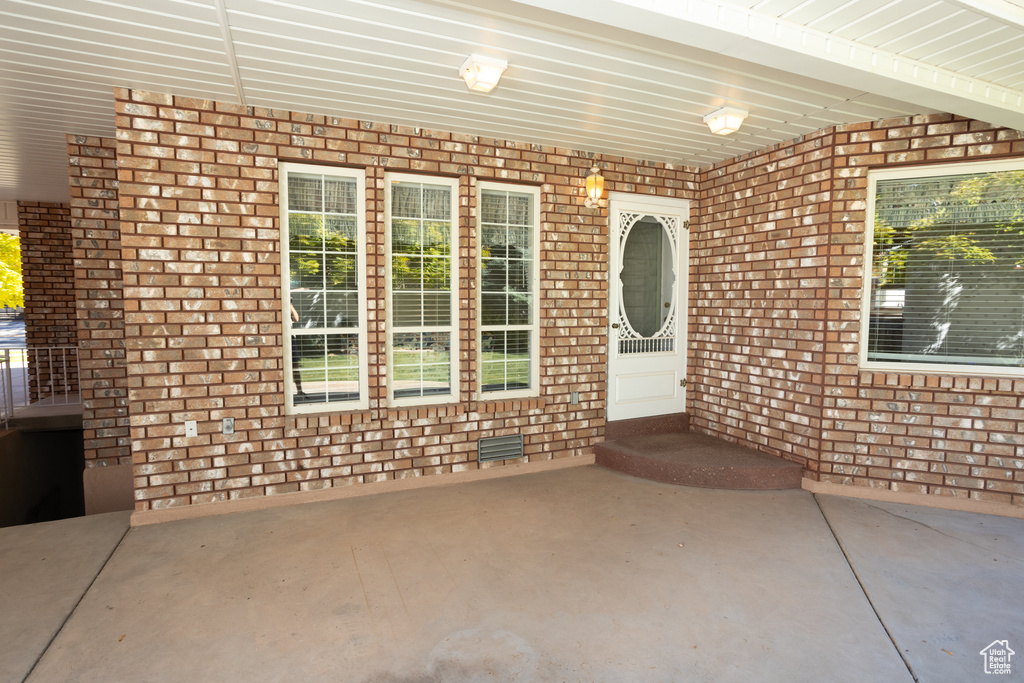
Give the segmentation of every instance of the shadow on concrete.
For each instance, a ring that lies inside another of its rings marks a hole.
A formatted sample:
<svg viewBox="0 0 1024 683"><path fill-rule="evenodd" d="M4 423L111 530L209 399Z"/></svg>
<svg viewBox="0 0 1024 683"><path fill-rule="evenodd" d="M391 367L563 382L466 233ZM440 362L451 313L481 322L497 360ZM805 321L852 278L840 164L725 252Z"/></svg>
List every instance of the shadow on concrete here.
<svg viewBox="0 0 1024 683"><path fill-rule="evenodd" d="M16 429L0 432L0 527L57 520L84 515L84 501L82 479L84 464L83 434L81 430L73 430L42 432L25 432Z"/></svg>

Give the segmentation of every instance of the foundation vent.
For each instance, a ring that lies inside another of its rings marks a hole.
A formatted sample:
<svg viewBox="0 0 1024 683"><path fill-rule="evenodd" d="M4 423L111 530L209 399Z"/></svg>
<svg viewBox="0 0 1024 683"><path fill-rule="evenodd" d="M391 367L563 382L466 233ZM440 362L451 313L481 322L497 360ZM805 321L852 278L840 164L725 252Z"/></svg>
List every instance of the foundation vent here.
<svg viewBox="0 0 1024 683"><path fill-rule="evenodd" d="M478 441L478 461L481 462L520 458L524 455L523 439L522 434L517 435L483 438Z"/></svg>

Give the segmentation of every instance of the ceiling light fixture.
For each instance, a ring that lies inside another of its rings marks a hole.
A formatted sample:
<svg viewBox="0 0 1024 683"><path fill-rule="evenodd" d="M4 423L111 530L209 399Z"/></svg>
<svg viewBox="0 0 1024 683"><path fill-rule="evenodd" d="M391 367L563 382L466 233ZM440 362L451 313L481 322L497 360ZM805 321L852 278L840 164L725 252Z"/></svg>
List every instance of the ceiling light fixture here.
<svg viewBox="0 0 1024 683"><path fill-rule="evenodd" d="M749 113L746 111L730 107L723 107L703 117L703 121L708 125L712 133L720 135L725 135L730 134L738 130Z"/></svg>
<svg viewBox="0 0 1024 683"><path fill-rule="evenodd" d="M590 170L589 174L586 178L585 183L587 198L584 203L587 208L599 208L604 186L604 179L600 174L600 170L597 166L593 166Z"/></svg>
<svg viewBox="0 0 1024 683"><path fill-rule="evenodd" d="M507 61L478 54L472 54L464 62L458 71L465 81L467 86L471 91L488 93L496 87L502 75L508 66Z"/></svg>

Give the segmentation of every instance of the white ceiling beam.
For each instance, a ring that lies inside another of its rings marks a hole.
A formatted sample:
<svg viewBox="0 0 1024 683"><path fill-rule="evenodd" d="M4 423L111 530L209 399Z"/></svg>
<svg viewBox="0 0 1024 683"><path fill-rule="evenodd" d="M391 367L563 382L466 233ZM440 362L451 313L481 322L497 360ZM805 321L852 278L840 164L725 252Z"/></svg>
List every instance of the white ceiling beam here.
<svg viewBox="0 0 1024 683"><path fill-rule="evenodd" d="M515 0L519 4L670 41L686 48L696 48L808 77L843 85L916 105L923 111L944 111L1016 129L1024 129L1024 91L1009 88L952 71L719 0ZM1000 0L959 0L960 5L986 5L991 12L1001 11L1005 22L1018 15L1012 9L1018 5Z"/></svg>
<svg viewBox="0 0 1024 683"><path fill-rule="evenodd" d="M229 20L224 0L215 0L218 22L230 73L234 84L239 105L246 106L246 97L237 62Z"/></svg>
<svg viewBox="0 0 1024 683"><path fill-rule="evenodd" d="M1001 22L1008 26L1018 29L1024 28L1024 6L1011 0L945 0L952 4L983 15Z"/></svg>

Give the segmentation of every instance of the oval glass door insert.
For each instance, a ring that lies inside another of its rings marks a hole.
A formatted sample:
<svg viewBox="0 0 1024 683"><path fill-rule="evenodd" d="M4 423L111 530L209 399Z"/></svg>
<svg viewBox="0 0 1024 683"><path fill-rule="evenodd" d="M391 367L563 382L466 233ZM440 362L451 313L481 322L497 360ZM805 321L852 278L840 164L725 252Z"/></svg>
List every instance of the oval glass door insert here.
<svg viewBox="0 0 1024 683"><path fill-rule="evenodd" d="M622 315L637 338L648 340L658 337L672 337L671 330L665 335L658 335L675 312L676 273L673 267L673 248L672 239L665 225L652 216L644 216L635 222L629 231L622 249L622 268L619 274L622 287L620 301ZM670 350L659 344L641 344L634 351Z"/></svg>

